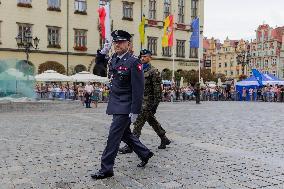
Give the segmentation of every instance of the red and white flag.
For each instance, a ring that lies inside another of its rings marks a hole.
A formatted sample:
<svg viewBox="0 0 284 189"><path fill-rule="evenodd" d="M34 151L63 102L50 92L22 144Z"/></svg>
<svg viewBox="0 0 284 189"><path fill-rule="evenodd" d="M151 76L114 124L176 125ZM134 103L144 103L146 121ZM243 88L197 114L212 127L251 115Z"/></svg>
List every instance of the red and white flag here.
<svg viewBox="0 0 284 189"><path fill-rule="evenodd" d="M109 3L105 3L107 4L105 6L101 6L98 10L99 15L99 19L101 30L101 37L105 40L109 41L109 42L111 41L111 37L110 22L110 14Z"/></svg>

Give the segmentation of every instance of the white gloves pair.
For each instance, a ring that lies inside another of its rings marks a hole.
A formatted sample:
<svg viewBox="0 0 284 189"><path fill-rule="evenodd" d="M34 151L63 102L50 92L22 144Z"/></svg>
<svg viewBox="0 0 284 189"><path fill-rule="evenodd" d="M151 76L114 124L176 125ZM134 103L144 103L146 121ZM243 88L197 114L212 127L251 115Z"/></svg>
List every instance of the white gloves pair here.
<svg viewBox="0 0 284 189"><path fill-rule="evenodd" d="M110 44L107 40L106 43L104 45L103 49L100 50L101 55L102 54L106 54L104 55L108 54L111 48L111 42Z"/></svg>
<svg viewBox="0 0 284 189"><path fill-rule="evenodd" d="M130 113L129 116L131 120L131 123L133 123L137 120L138 114L136 114Z"/></svg>

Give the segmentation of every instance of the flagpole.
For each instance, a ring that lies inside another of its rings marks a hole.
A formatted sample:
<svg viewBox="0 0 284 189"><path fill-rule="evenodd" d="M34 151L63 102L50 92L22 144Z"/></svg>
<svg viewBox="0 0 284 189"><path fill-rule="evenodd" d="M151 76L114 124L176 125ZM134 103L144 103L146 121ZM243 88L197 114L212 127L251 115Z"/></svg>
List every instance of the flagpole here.
<svg viewBox="0 0 284 189"><path fill-rule="evenodd" d="M200 31L200 23L199 26L199 40L198 55L198 61L199 75L199 84L201 80L201 61L203 54L202 48L204 47L202 47L203 43L202 45L203 40L202 39L202 35Z"/></svg>
<svg viewBox="0 0 284 189"><path fill-rule="evenodd" d="M173 18L173 32L172 30L173 35L172 44L173 46L172 51L173 49L172 56L172 70L173 68L172 75L172 80L175 81L174 79L175 77L175 51L174 36L175 36L174 33L175 25L174 24L175 10L174 8L173 12L173 16L172 14Z"/></svg>
<svg viewBox="0 0 284 189"><path fill-rule="evenodd" d="M200 63L201 59L201 49L200 51L201 47L201 43L202 45L201 39L200 24L201 20L200 19L200 14L201 16L200 12L201 8L200 9L201 5L201 1L198 1L198 16L199 20L198 29L199 36L198 34L199 39L197 40L199 40L198 51L198 68L199 76L198 81L200 84L201 80L201 70L200 66L201 67Z"/></svg>
<svg viewBox="0 0 284 189"><path fill-rule="evenodd" d="M175 69L175 57L174 52L175 54L175 49L174 44L172 50L173 50L172 55L172 70L173 68L172 73L172 81L174 81L175 73L174 75Z"/></svg>

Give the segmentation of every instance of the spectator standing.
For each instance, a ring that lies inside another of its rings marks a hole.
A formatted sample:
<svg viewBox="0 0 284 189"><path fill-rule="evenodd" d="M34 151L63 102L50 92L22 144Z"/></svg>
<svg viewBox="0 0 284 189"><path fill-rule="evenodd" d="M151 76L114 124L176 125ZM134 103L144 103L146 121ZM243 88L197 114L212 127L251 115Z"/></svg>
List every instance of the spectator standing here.
<svg viewBox="0 0 284 189"><path fill-rule="evenodd" d="M89 83L91 82L87 82L87 83L84 89L85 99L86 108L91 108L90 103L91 105L91 97L94 90L93 86Z"/></svg>
<svg viewBox="0 0 284 189"><path fill-rule="evenodd" d="M84 88L83 88L81 83L80 82L78 89L77 88L79 100L81 101L84 106Z"/></svg>

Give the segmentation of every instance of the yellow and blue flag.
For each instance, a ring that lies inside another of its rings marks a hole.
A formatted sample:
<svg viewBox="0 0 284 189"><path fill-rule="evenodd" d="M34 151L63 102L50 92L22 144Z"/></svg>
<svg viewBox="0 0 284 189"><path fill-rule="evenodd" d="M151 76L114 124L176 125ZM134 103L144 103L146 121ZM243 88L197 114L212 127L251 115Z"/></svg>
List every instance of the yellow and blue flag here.
<svg viewBox="0 0 284 189"><path fill-rule="evenodd" d="M143 15L142 18L141 22L139 26L140 41L143 46L145 42L145 15Z"/></svg>
<svg viewBox="0 0 284 189"><path fill-rule="evenodd" d="M200 36L199 27L199 18L195 18L197 19L194 19L191 25L192 30L192 34L190 40L190 48L199 48L199 34Z"/></svg>

